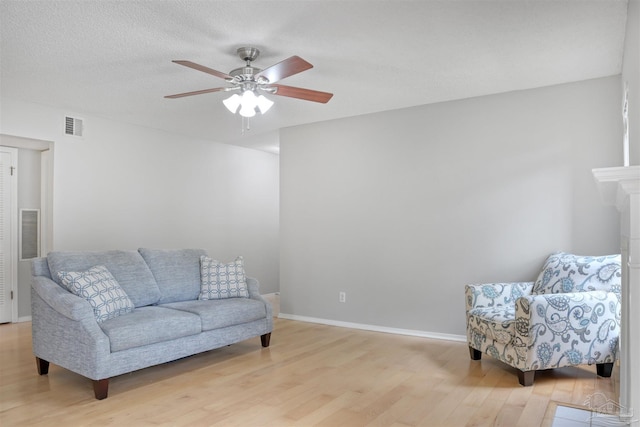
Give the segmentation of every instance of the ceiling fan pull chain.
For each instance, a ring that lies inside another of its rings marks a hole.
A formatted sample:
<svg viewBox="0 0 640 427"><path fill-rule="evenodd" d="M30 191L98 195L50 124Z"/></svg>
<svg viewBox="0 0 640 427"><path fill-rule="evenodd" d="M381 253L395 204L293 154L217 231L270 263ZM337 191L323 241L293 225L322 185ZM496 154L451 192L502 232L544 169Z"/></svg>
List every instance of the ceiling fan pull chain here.
<svg viewBox="0 0 640 427"><path fill-rule="evenodd" d="M241 117L241 134L243 137L245 133L245 129L247 131L249 131L251 130L250 123L250 118L242 116Z"/></svg>

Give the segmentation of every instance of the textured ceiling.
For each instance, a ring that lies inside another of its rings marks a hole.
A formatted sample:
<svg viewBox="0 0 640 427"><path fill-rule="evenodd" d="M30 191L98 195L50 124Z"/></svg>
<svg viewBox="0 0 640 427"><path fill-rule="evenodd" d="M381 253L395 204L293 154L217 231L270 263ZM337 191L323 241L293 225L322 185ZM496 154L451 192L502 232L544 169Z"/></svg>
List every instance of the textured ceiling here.
<svg viewBox="0 0 640 427"><path fill-rule="evenodd" d="M549 0L345 1L309 0L287 1L190 1L186 0L86 1L0 1L1 60L0 89L3 96L54 106L85 115L93 115L210 140L245 145L277 142L273 131L288 126L393 109L509 91L533 88L618 74L621 70L627 7L627 0ZM170 62L175 59L189 60L225 72L244 64L235 54L237 46L256 46L263 52L254 65L263 68L296 54L313 64L314 68L281 81L285 84L335 93L328 105L271 95L276 104L267 114L251 119L251 130L242 135L240 117L232 115L221 105L226 93L214 93L177 99L164 99L164 95L224 86L224 80Z"/></svg>

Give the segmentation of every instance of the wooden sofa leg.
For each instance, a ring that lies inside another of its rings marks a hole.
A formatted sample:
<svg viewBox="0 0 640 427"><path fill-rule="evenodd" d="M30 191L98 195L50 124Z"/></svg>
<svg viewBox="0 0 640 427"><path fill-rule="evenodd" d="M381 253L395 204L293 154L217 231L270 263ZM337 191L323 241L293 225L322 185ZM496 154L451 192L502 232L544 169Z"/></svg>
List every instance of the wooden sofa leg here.
<svg viewBox="0 0 640 427"><path fill-rule="evenodd" d="M49 362L43 359L36 357L36 361L37 371L39 375L46 375L48 374L49 366Z"/></svg>
<svg viewBox="0 0 640 427"><path fill-rule="evenodd" d="M93 385L95 397L98 400L102 400L106 398L107 398L108 392L109 379L107 378L108 379L96 380L93 381Z"/></svg>
<svg viewBox="0 0 640 427"><path fill-rule="evenodd" d="M600 364L596 364L597 374L598 376L603 377L611 377L614 363L602 363Z"/></svg>
<svg viewBox="0 0 640 427"><path fill-rule="evenodd" d="M261 335L261 341L262 347L269 347L270 343L270 341L271 333L266 333L268 334Z"/></svg>
<svg viewBox="0 0 640 427"><path fill-rule="evenodd" d="M527 371L522 371L518 370L518 377L519 383L523 386L532 386L534 382L535 374L535 370Z"/></svg>
<svg viewBox="0 0 640 427"><path fill-rule="evenodd" d="M476 349L469 346L470 358L473 360L481 360L482 352Z"/></svg>

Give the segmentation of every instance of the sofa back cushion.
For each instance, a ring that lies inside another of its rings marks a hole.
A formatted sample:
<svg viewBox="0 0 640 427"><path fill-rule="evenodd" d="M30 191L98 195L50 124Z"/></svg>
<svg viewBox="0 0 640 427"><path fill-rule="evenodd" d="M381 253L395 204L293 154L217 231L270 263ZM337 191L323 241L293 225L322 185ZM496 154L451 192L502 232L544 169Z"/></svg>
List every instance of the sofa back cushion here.
<svg viewBox="0 0 640 427"><path fill-rule="evenodd" d="M80 271L85 271L97 265L104 265L120 285L134 305L138 307L154 304L160 300L160 290L151 271L140 254L136 251L114 250L108 251L88 252L72 251L58 251L50 252L47 256L48 266L53 280L64 288L57 272Z"/></svg>
<svg viewBox="0 0 640 427"><path fill-rule="evenodd" d="M562 252L549 255L533 287L532 294L547 294L581 292L597 290L620 293L621 281L621 258L620 254L599 256L580 256Z"/></svg>
<svg viewBox="0 0 640 427"><path fill-rule="evenodd" d="M140 248L139 252L146 262L154 276L160 290L161 296L159 302L160 304L192 300L196 300L200 292L201 285L200 274L200 257L208 255L204 249L181 249L171 250Z"/></svg>

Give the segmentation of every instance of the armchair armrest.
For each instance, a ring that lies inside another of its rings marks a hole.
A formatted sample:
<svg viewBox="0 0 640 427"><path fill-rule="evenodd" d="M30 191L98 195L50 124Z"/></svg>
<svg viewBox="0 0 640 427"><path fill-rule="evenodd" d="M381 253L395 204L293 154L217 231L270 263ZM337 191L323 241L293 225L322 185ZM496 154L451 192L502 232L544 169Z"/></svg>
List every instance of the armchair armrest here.
<svg viewBox="0 0 640 427"><path fill-rule="evenodd" d="M476 284L470 284L465 286L465 294L466 308L467 312L475 308L497 307L515 304L517 298L530 294L534 282L512 282L510 283L498 283Z"/></svg>
<svg viewBox="0 0 640 427"><path fill-rule="evenodd" d="M94 314L93 309L88 301L73 294L64 289L47 277L39 276L33 276L32 286L34 290L40 297L45 302L54 310L59 313L72 320L79 321L87 318L94 319Z"/></svg>
<svg viewBox="0 0 640 427"><path fill-rule="evenodd" d="M535 369L541 369L582 364L607 363L615 361L617 352L620 324L620 302L616 293L603 291L589 291L572 293L531 295L518 298L515 307L515 330L514 345L527 350L527 364Z"/></svg>

